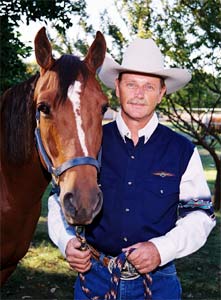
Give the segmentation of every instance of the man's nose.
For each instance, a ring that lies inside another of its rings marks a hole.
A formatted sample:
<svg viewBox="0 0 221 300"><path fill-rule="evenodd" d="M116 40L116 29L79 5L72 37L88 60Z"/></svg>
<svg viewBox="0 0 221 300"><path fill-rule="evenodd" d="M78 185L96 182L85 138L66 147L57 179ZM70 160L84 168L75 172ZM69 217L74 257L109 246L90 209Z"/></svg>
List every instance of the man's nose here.
<svg viewBox="0 0 221 300"><path fill-rule="evenodd" d="M144 87L137 87L135 94L136 97L139 98L144 98Z"/></svg>

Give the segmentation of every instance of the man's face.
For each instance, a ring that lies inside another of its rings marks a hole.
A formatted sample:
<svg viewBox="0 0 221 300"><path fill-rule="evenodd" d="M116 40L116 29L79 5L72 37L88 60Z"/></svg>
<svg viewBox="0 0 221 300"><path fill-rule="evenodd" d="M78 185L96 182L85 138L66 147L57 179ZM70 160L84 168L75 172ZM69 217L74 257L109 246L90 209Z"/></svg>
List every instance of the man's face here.
<svg viewBox="0 0 221 300"><path fill-rule="evenodd" d="M162 87L160 78L151 76L149 75L133 73L123 73L121 79L121 80L116 79L116 94L119 98L122 109L122 116L133 120L140 121L148 122L153 114L156 107L160 102L166 90L165 86Z"/></svg>

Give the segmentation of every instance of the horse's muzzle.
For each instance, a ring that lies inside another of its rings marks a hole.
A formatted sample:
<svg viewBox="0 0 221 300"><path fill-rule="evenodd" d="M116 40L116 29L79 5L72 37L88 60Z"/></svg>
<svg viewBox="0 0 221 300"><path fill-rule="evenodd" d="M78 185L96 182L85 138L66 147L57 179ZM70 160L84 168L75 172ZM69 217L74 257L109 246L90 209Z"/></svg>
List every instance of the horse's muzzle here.
<svg viewBox="0 0 221 300"><path fill-rule="evenodd" d="M90 224L98 213L100 212L103 202L103 197L102 193L100 189L94 189L88 196L87 194L87 199L82 199L83 197L79 191L79 193L76 191L72 192L68 192L64 195L63 200L63 202L65 217L68 223L72 225L83 225Z"/></svg>

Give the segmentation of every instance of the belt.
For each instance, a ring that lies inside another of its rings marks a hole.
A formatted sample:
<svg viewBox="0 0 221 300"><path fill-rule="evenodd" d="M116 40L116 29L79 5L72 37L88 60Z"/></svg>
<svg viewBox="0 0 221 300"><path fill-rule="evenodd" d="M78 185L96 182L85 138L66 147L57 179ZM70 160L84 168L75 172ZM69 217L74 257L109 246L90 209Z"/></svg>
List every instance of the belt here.
<svg viewBox="0 0 221 300"><path fill-rule="evenodd" d="M96 250L95 248L88 244L89 249L91 250L92 256L95 260L100 261L104 266L108 268L109 271L112 275L113 268L117 267L116 266L116 263L117 257L106 256L106 255ZM132 264L130 264L126 259L126 261L121 271L121 277L119 277L123 280L132 280L138 278L140 275Z"/></svg>

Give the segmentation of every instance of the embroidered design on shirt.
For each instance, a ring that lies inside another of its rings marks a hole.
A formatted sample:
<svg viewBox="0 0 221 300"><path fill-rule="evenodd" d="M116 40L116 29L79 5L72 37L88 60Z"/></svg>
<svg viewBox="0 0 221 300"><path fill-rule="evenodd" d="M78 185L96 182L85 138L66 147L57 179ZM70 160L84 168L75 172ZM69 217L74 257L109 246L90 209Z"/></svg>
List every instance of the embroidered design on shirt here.
<svg viewBox="0 0 221 300"><path fill-rule="evenodd" d="M210 201L206 200L199 199L197 198L193 198L195 199L191 199L187 201L183 200L181 200L179 204L179 208L193 208L210 209L212 207L212 203Z"/></svg>
<svg viewBox="0 0 221 300"><path fill-rule="evenodd" d="M175 174L164 171L160 171L152 173L153 175L162 177L162 178L166 177L170 177L175 176Z"/></svg>

